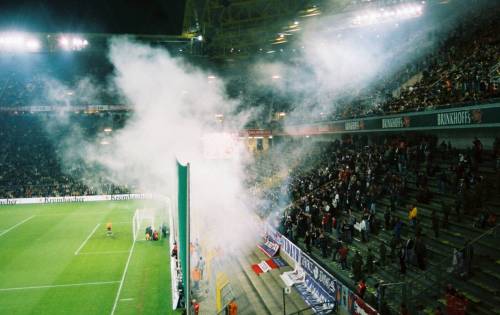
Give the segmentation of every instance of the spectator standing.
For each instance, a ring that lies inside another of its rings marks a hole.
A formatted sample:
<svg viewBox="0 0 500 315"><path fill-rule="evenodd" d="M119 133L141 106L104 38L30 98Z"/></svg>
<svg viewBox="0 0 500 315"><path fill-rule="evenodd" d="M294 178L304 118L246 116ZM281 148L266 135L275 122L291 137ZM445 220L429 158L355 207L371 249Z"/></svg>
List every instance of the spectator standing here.
<svg viewBox="0 0 500 315"><path fill-rule="evenodd" d="M469 240L465 242L463 258L464 256L464 276L469 278L472 274L472 264L473 260L474 252L473 246Z"/></svg>
<svg viewBox="0 0 500 315"><path fill-rule="evenodd" d="M358 282L361 278L363 263L362 258L359 252L360 251L356 251L352 264L354 280Z"/></svg>
<svg viewBox="0 0 500 315"><path fill-rule="evenodd" d="M309 253L311 253L312 247L312 239L311 234L309 230L307 230L305 234L304 241L306 247L306 251Z"/></svg>
<svg viewBox="0 0 500 315"><path fill-rule="evenodd" d="M341 248L339 250L340 260L342 269L344 269L344 270L348 268L347 265L347 259L349 248L348 250L347 244L343 244Z"/></svg>
<svg viewBox="0 0 500 315"><path fill-rule="evenodd" d="M400 249L399 254L400 272L400 274L405 275L406 273L406 260L405 262L406 256L406 251L404 246L403 245Z"/></svg>
<svg viewBox="0 0 500 315"><path fill-rule="evenodd" d="M361 279L358 284L357 287L357 292L361 299L364 299L364 295L366 291L367 285L366 287L366 283L364 279Z"/></svg>

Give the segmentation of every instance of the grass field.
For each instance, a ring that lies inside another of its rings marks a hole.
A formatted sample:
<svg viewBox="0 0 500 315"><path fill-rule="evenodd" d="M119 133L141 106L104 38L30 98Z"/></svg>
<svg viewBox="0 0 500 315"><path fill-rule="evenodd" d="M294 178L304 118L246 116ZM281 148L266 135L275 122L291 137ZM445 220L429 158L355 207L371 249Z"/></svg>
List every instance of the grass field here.
<svg viewBox="0 0 500 315"><path fill-rule="evenodd" d="M140 208L145 201L115 201L101 202L0 206L0 314L69 314L73 315L80 314L171 314L171 291L168 239L156 242L138 241L134 243L132 236L132 219L135 209ZM106 236L105 227L107 222L113 222L114 237Z"/></svg>

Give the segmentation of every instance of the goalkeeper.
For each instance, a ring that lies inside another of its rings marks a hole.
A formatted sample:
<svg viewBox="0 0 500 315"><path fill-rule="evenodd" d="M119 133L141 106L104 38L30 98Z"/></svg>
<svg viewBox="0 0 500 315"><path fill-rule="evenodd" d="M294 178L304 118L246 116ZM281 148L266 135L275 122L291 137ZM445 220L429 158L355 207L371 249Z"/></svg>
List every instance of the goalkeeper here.
<svg viewBox="0 0 500 315"><path fill-rule="evenodd" d="M112 228L112 223L110 222L108 222L106 226L107 236L111 236L113 235Z"/></svg>

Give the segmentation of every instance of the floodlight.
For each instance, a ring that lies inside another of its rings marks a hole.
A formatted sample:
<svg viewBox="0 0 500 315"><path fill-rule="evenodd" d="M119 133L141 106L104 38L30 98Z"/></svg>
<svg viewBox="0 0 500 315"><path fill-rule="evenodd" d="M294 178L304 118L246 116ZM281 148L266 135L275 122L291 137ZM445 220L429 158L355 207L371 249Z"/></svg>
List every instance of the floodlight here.
<svg viewBox="0 0 500 315"><path fill-rule="evenodd" d="M70 43L68 38L64 37L62 37L59 39L59 43L61 47L65 49L69 49L69 43Z"/></svg>
<svg viewBox="0 0 500 315"><path fill-rule="evenodd" d="M38 51L41 47L40 41L36 39L30 39L25 42L25 44L26 48L31 51Z"/></svg>

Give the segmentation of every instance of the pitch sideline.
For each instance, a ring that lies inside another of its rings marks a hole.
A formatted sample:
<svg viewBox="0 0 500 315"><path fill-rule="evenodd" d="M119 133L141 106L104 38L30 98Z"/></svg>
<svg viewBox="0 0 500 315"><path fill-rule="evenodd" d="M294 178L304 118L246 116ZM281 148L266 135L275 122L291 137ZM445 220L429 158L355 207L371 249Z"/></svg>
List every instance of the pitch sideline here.
<svg viewBox="0 0 500 315"><path fill-rule="evenodd" d="M36 216L37 215L33 215L25 219L11 227L7 229L0 232L0 237L6 234L17 227L32 219L32 218Z"/></svg>
<svg viewBox="0 0 500 315"><path fill-rule="evenodd" d="M0 288L0 292L15 291L23 290L42 289L58 288L63 287L87 286L94 285L100 285L115 284L121 282L119 281L103 281L99 282L93 282L79 283L52 285L30 286L24 287L2 288Z"/></svg>

